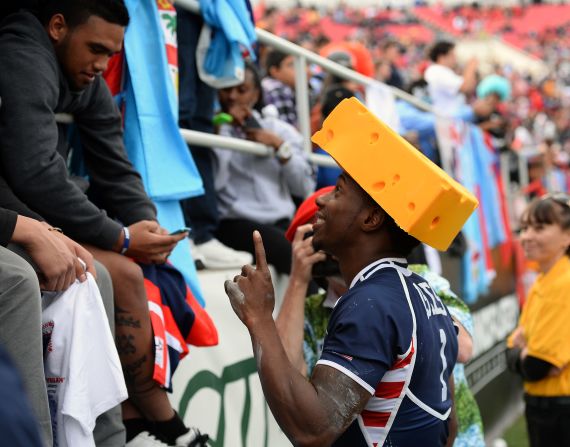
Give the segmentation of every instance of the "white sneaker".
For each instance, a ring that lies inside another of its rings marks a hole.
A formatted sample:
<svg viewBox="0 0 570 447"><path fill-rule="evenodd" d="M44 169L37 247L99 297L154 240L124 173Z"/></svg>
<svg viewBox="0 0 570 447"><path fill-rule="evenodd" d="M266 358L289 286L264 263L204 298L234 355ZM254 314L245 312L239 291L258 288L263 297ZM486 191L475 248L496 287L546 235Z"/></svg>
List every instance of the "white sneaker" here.
<svg viewBox="0 0 570 447"><path fill-rule="evenodd" d="M189 238L189 240L191 255L195 263L196 268L197 270L201 270L205 269L204 260L204 256L199 253L193 240Z"/></svg>
<svg viewBox="0 0 570 447"><path fill-rule="evenodd" d="M209 436L206 434L201 434L199 430L195 428L189 428L189 431L176 439L176 447L205 447L208 445L207 442L209 440Z"/></svg>
<svg viewBox="0 0 570 447"><path fill-rule="evenodd" d="M126 444L126 447L168 447L168 444L164 443L151 434L147 431L143 431Z"/></svg>
<svg viewBox="0 0 570 447"><path fill-rule="evenodd" d="M234 250L224 245L216 239L212 239L207 242L202 244L196 245L195 244L191 247L193 256L195 261L200 260L206 269L226 269L241 268L244 264L253 264L253 256L247 252Z"/></svg>

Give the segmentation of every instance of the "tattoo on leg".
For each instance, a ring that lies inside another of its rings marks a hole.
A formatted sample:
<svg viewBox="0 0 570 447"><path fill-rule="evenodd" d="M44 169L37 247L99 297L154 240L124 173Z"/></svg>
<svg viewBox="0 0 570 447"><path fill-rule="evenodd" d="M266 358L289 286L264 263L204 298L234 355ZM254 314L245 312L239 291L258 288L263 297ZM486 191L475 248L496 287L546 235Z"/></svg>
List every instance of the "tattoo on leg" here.
<svg viewBox="0 0 570 447"><path fill-rule="evenodd" d="M136 353L136 348L133 342L135 337L132 335L116 335L116 341L117 349L120 356L132 354Z"/></svg>
<svg viewBox="0 0 570 447"><path fill-rule="evenodd" d="M140 320L136 320L134 317L130 316L116 315L115 322L116 322L116 326L124 326L134 328L141 328Z"/></svg>
<svg viewBox="0 0 570 447"><path fill-rule="evenodd" d="M129 312L127 310L120 307L116 305L115 306L115 313L125 313Z"/></svg>
<svg viewBox="0 0 570 447"><path fill-rule="evenodd" d="M135 361L126 365L123 368L125 380L130 393L146 393L155 388L155 384L153 380L143 380L146 378L140 376L143 374L142 367L147 360L147 356L145 355Z"/></svg>

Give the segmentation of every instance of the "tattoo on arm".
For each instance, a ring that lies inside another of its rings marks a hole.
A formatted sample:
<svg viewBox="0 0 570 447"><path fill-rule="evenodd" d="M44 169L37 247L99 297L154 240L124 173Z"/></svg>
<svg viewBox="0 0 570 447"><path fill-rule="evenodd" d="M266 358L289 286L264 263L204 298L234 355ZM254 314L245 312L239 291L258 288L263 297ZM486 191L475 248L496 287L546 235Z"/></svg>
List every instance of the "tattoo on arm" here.
<svg viewBox="0 0 570 447"><path fill-rule="evenodd" d="M119 314L115 316L115 320L116 326L122 326L134 328L141 328L140 320L136 320L134 317L130 316L124 316Z"/></svg>
<svg viewBox="0 0 570 447"><path fill-rule="evenodd" d="M145 355L137 360L131 363L124 365L123 368L124 375L127 386L133 391L138 392L138 385L140 385L140 377L143 373L142 369L144 364L147 360L147 356Z"/></svg>
<svg viewBox="0 0 570 447"><path fill-rule="evenodd" d="M120 356L130 355L136 353L136 348L133 341L135 337L132 335L116 335L116 341L117 349Z"/></svg>

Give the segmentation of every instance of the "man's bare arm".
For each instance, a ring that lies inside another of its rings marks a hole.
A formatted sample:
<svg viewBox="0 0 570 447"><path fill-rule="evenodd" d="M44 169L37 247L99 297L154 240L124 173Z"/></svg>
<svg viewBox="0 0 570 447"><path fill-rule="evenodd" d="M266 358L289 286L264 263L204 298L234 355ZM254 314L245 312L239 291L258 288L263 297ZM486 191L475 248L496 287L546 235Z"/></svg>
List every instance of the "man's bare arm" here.
<svg viewBox="0 0 570 447"><path fill-rule="evenodd" d="M318 364L309 382L291 363L284 349L272 317L274 302L274 293L270 275L265 258L265 253L259 232L254 232L254 241L256 252L256 267L244 266L242 273L231 281L226 281L225 287L234 311L247 327L250 333L259 374L266 399L276 420L294 446L328 446L341 435L363 409L371 396L369 392L346 375L331 367Z"/></svg>

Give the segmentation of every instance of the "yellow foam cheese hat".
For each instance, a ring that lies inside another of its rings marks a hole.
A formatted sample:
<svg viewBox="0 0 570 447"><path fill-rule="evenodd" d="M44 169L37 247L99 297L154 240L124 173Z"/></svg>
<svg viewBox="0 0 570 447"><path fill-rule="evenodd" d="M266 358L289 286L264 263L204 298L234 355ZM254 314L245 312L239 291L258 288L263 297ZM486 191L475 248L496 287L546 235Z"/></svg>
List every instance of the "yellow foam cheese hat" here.
<svg viewBox="0 0 570 447"><path fill-rule="evenodd" d="M345 171L389 214L402 229L419 240L441 251L446 250L471 214L478 207L478 200L464 187L452 178L403 138L376 117L361 103L355 98L342 100L324 122L322 129L313 135L312 141L328 152Z"/></svg>

